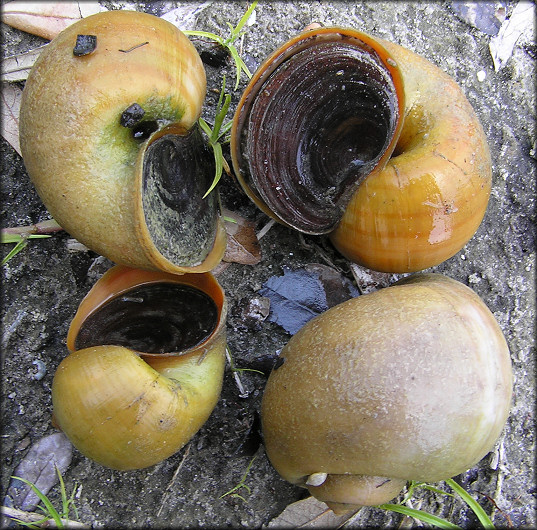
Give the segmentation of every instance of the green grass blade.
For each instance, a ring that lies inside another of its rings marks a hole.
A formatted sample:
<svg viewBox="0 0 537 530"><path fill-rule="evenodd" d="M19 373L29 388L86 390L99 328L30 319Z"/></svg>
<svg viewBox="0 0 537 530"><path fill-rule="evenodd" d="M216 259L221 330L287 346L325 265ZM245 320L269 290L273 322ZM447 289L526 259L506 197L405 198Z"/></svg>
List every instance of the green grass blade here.
<svg viewBox="0 0 537 530"><path fill-rule="evenodd" d="M213 127L211 142L216 143L220 135L220 132L222 125L224 119L227 114L231 102L231 98L230 94L226 94L220 111L216 114L214 128Z"/></svg>
<svg viewBox="0 0 537 530"><path fill-rule="evenodd" d="M489 517L479 503L472 497L457 483L453 479L449 479L444 481L465 501L475 514L485 529L493 529L495 528L492 522Z"/></svg>
<svg viewBox="0 0 537 530"><path fill-rule="evenodd" d="M55 466L59 481L62 503L62 512L61 516L66 519L70 518L69 517L69 500L67 497L64 480L58 467Z"/></svg>
<svg viewBox="0 0 537 530"><path fill-rule="evenodd" d="M410 516L439 528L448 529L460 529L460 527L446 520L423 511L396 504L383 504L378 506L379 508L399 513L405 515Z"/></svg>
<svg viewBox="0 0 537 530"><path fill-rule="evenodd" d="M242 59L238 54L236 59L242 71L244 71L248 78L252 78L252 74L249 69L246 65Z"/></svg>
<svg viewBox="0 0 537 530"><path fill-rule="evenodd" d="M203 198L206 198L217 185L221 177L223 169L222 157L223 157L221 145L218 143L212 143L211 145L213 149L215 161L215 176L211 185L205 194L204 194Z"/></svg>
<svg viewBox="0 0 537 530"><path fill-rule="evenodd" d="M200 117L198 120L198 122L201 128L206 135L210 138L212 134L212 133L211 129L207 123L204 119Z"/></svg>
<svg viewBox="0 0 537 530"><path fill-rule="evenodd" d="M258 0L255 0L250 6L241 18L239 22L232 32L232 36L234 36L234 39L230 42L233 42L238 36L241 30L248 20L258 3Z"/></svg>
<svg viewBox="0 0 537 530"><path fill-rule="evenodd" d="M233 45L229 45L228 48L230 54L235 62L236 70L236 79L235 88L233 89L237 90L239 85L240 80L241 68L240 62L241 60L237 50L236 49Z"/></svg>
<svg viewBox="0 0 537 530"><path fill-rule="evenodd" d="M2 233L0 242L3 244L6 243L17 243L21 241L23 239L21 235L17 234L8 234Z"/></svg>
<svg viewBox="0 0 537 530"><path fill-rule="evenodd" d="M228 49L236 65L236 77L235 90L237 90L240 81L240 77L241 71L244 71L249 78L251 78L251 73L243 61L240 57L237 50L233 45L228 45Z"/></svg>
<svg viewBox="0 0 537 530"><path fill-rule="evenodd" d="M185 35L194 36L198 36L208 38L217 42L221 45L225 47L224 40L219 36L213 33L204 31L194 30L182 30L182 31Z"/></svg>
<svg viewBox="0 0 537 530"><path fill-rule="evenodd" d="M31 488L45 506L46 512L55 522L58 528L63 528L64 526L60 516L48 498L32 483L24 478L13 476L12 478L19 480L31 487Z"/></svg>
<svg viewBox="0 0 537 530"><path fill-rule="evenodd" d="M17 243L22 240L29 239L40 239L49 238L52 236L45 234L32 234L24 235L16 234L2 233L0 241L2 243Z"/></svg>
<svg viewBox="0 0 537 530"><path fill-rule="evenodd" d="M21 251L27 246L27 242L26 238L24 238L19 241L15 246L3 259L1 264L2 266L6 264L10 259Z"/></svg>
<svg viewBox="0 0 537 530"><path fill-rule="evenodd" d="M435 487L428 485L423 485L419 487L421 487L424 489L431 491L435 493L444 495L452 497L454 497L454 495L450 493Z"/></svg>
<svg viewBox="0 0 537 530"><path fill-rule="evenodd" d="M231 119L230 121L223 125L220 131L218 138L219 139L224 135L228 133L232 127L233 123L233 122Z"/></svg>

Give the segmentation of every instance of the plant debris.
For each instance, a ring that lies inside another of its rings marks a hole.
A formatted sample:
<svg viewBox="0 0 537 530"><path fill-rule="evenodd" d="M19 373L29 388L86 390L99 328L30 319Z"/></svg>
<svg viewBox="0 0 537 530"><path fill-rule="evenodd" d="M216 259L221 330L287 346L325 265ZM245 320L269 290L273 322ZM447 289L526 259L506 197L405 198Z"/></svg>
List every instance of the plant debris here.
<svg viewBox="0 0 537 530"><path fill-rule="evenodd" d="M320 264L309 264L303 269L292 270L284 268L284 276L271 276L259 291L260 294L269 298L271 302L268 320L276 323L293 335L307 322L312 318L332 307L346 300L359 295L359 291L349 280L330 267Z"/></svg>
<svg viewBox="0 0 537 530"><path fill-rule="evenodd" d="M56 466L62 475L70 465L72 456L72 446L66 435L62 433L55 433L41 439L33 445L14 471L13 475L31 481L45 496L58 481ZM10 482L4 502L5 506L18 508L26 511L34 509L39 502L39 498L32 490L30 486L15 478Z"/></svg>

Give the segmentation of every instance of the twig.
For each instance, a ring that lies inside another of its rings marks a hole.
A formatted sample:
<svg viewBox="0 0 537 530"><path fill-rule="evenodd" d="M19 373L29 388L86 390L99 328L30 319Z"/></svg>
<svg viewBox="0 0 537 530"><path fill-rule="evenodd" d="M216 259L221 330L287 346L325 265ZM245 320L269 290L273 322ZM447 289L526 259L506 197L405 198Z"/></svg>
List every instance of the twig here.
<svg viewBox="0 0 537 530"><path fill-rule="evenodd" d="M168 497L170 493L169 491L172 487L175 481L177 476L189 454L191 444L189 444L186 449L182 459L174 473L172 478L165 490L161 504L157 513L157 517L161 515L162 510Z"/></svg>
<svg viewBox="0 0 537 530"><path fill-rule="evenodd" d="M126 50L121 49L117 50L124 53L128 53L138 48L146 45L149 44L149 41L147 41L133 46L130 48Z"/></svg>
<svg viewBox="0 0 537 530"><path fill-rule="evenodd" d="M506 520L509 528L513 528L513 524L510 517L508 513L505 512L499 507L494 499L485 493L481 492L477 492L479 493L489 500L493 505L501 514ZM492 514L491 517L492 519Z"/></svg>
<svg viewBox="0 0 537 530"><path fill-rule="evenodd" d="M239 390L239 397L243 398L247 398L249 394L245 389L238 374L235 370L232 370L233 375L237 386ZM226 358L232 368L233 368L233 362L231 356L227 347L226 348Z"/></svg>
<svg viewBox="0 0 537 530"><path fill-rule="evenodd" d="M32 225L22 226L3 228L0 232L4 235L24 235L47 234L58 232L64 229L53 219L50 220L44 221Z"/></svg>
<svg viewBox="0 0 537 530"><path fill-rule="evenodd" d="M1 509L2 514L14 520L18 520L36 525L39 521L39 527L57 528L53 519L48 519L43 517L43 514L39 514L34 512L28 512L13 508L4 506L2 506ZM68 519L63 519L62 517L61 521L65 528L90 528L92 527L82 523Z"/></svg>
<svg viewBox="0 0 537 530"><path fill-rule="evenodd" d="M257 239L259 240L266 235L266 234L272 227L275 223L275 221L276 220L272 219L257 233Z"/></svg>

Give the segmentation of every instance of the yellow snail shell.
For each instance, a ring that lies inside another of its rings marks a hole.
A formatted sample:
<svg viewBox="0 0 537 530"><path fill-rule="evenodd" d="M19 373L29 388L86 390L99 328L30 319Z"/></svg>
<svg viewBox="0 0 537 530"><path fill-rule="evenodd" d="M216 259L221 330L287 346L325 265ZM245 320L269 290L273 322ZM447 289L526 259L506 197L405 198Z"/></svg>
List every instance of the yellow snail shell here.
<svg viewBox="0 0 537 530"><path fill-rule="evenodd" d="M491 159L484 131L465 95L453 79L427 60L400 46L351 29L339 28L321 28L307 31L291 39L268 57L253 76L238 105L233 122L231 149L235 174L248 195L264 212L283 224L308 234L329 234L334 246L350 260L377 271L404 272L421 270L438 264L457 253L476 231L484 216L491 190Z"/></svg>
<svg viewBox="0 0 537 530"><path fill-rule="evenodd" d="M31 70L23 92L20 116L20 136L22 155L29 174L46 207L62 227L85 245L115 262L137 268L164 270L171 273L209 271L219 263L225 249L225 233L218 211L218 198L215 192L203 199L214 177L214 157L204 142L197 125L206 91L205 71L198 53L186 36L170 23L152 15L133 11L108 11L82 19L61 32L44 50ZM77 50L84 39L90 39L90 47Z"/></svg>
<svg viewBox="0 0 537 530"><path fill-rule="evenodd" d="M437 274L421 274L406 279L390 287L346 301L311 320L291 338L280 354L281 361L269 376L262 402L262 425L267 455L278 473L289 482L309 488L311 494L337 511L346 511L361 505L379 505L396 497L408 480L433 482L446 479L466 471L491 451L501 432L509 412L512 390L512 374L509 350L501 329L488 308L472 290L459 282Z"/></svg>
<svg viewBox="0 0 537 530"><path fill-rule="evenodd" d="M206 421L217 403L221 391L225 361L225 322L227 305L223 291L214 277L209 273L175 275L158 271L144 271L116 265L98 281L82 302L70 326L67 342L71 354L60 363L53 381L52 393L54 422L84 455L107 467L123 470L148 467L172 455L184 446Z"/></svg>

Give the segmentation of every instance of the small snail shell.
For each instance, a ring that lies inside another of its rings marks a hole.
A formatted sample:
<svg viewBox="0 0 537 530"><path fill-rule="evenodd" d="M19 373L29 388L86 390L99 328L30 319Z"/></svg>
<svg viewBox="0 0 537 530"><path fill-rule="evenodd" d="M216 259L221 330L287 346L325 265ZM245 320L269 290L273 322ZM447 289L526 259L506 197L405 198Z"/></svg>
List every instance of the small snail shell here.
<svg viewBox="0 0 537 530"><path fill-rule="evenodd" d="M225 232L218 213L218 196L213 193L203 199L214 177L214 158L196 125L206 93L205 73L201 59L187 37L171 24L155 16L133 11L108 11L85 18L68 27L46 47L31 70L23 92L20 117L20 135L22 155L29 174L46 207L63 228L85 245L115 262L138 268L162 270L173 273L210 271L220 260L225 249Z"/></svg>
<svg viewBox="0 0 537 530"><path fill-rule="evenodd" d="M378 505L396 497L408 479L432 482L450 478L470 468L490 451L500 434L509 412L512 389L512 375L509 350L500 328L489 309L473 291L459 282L437 274L421 274L406 279L390 287L344 302L313 319L291 338L280 354L283 361L269 376L262 402L262 424L267 455L280 475L292 483L307 487L311 493L337 511L351 509L357 505Z"/></svg>
<svg viewBox="0 0 537 530"><path fill-rule="evenodd" d="M175 453L196 433L209 417L220 395L225 361L225 322L227 305L223 291L214 277L209 273L175 275L158 271L144 271L116 265L98 281L82 302L70 326L67 342L71 354L61 362L54 377L52 391L54 422L83 454L105 466L122 470L143 468L157 463Z"/></svg>
<svg viewBox="0 0 537 530"><path fill-rule="evenodd" d="M349 259L375 270L390 272L416 271L436 265L457 253L476 231L485 213L491 188L491 161L485 135L475 113L458 85L446 74L427 60L399 46L351 29L321 28L305 32L288 41L265 61L252 78L238 105L232 130L231 149L235 174L246 192L264 212L284 224L310 234L329 233L334 246Z"/></svg>

